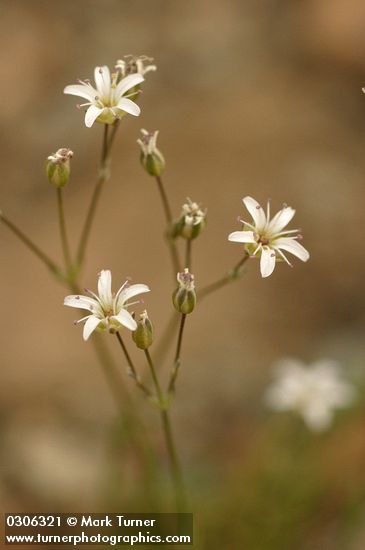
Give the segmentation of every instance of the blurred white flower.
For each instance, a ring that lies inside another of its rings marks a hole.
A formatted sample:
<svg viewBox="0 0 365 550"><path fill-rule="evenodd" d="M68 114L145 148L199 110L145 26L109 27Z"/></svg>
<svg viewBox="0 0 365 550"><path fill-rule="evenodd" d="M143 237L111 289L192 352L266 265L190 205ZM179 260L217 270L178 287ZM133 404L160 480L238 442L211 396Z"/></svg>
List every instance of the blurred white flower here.
<svg viewBox="0 0 365 550"><path fill-rule="evenodd" d="M131 89L131 96L135 96L136 92L134 88L144 81L143 75L139 73L130 74L124 78L120 78L118 72L111 75L108 66L96 67L94 71L95 87L92 86L89 80L79 81L79 84L65 86L64 93L81 97L87 100L87 102L78 106L81 107L88 107L85 116L85 123L87 127L91 127L95 121L107 124L111 124L121 117L125 112L135 116L140 115L140 110L139 106L125 95Z"/></svg>
<svg viewBox="0 0 365 550"><path fill-rule="evenodd" d="M287 258L283 251L289 252L303 261L309 260L309 253L298 241L301 237L298 230L286 230L284 229L294 216L295 210L285 205L270 221L270 202L268 202L266 215L260 204L253 197L246 196L243 200L244 204L253 218L253 223L249 223L245 221L241 220L243 224L243 230L234 232L228 236L228 240L246 244L245 248L251 256L260 256L260 268L262 277L267 277L271 275L274 270L275 266L277 260L284 260L287 264L291 266L290 262Z"/></svg>
<svg viewBox="0 0 365 550"><path fill-rule="evenodd" d="M156 65L149 63L153 61L153 58L144 55L140 56L126 55L121 59L117 60L115 68L121 72L122 78L130 74L138 73L144 76L146 73L157 70Z"/></svg>
<svg viewBox="0 0 365 550"><path fill-rule="evenodd" d="M335 361L328 359L319 360L308 367L296 359L284 359L275 365L275 380L265 393L265 401L271 409L279 411L295 411L301 416L309 428L314 431L322 431L328 428L332 421L335 409L348 406L354 398L354 388L350 383L343 379L340 365Z"/></svg>
<svg viewBox="0 0 365 550"><path fill-rule="evenodd" d="M99 274L98 285L98 295L86 289L90 296L74 295L67 296L64 300L64 305L71 307L88 310L92 313L90 314L75 323L85 322L83 333L83 337L85 341L87 340L95 329L116 332L123 326L134 332L137 327L137 323L127 309L138 302L129 302L127 301L139 294L145 293L150 291L149 286L142 284L136 284L129 286L128 281L123 284L115 295L112 293L111 284L112 277L110 270L104 270Z"/></svg>

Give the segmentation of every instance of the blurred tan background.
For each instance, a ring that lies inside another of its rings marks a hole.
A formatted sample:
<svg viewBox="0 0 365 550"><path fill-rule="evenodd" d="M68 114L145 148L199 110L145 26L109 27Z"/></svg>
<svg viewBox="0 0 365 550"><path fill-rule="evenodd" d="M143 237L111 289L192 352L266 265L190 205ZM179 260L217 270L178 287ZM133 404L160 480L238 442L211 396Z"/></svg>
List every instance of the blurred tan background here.
<svg viewBox="0 0 365 550"><path fill-rule="evenodd" d="M73 149L72 178L66 194L70 236L77 240L96 174L102 127L85 128L76 98L62 95L63 86L91 76L95 65L109 64L127 53L151 55L159 69L148 74L141 99L141 118L124 117L114 148L111 183L106 187L95 224L83 278L85 286L95 289L98 270L110 267L116 288L128 276L152 286L146 302L158 338L170 314L171 272L166 247L161 238L163 218L155 183L141 169L136 141L141 127L160 130L159 145L167 160L165 182L177 215L187 195L208 208L208 228L194 245L193 264L198 286L222 276L240 257L239 245L227 242L228 233L239 228L236 219L244 214L240 198L248 194L264 203L270 197L274 211L285 202L298 210L292 226L301 228L312 259L306 265L294 260L294 270L279 264L272 277L261 280L256 262L251 262L243 279L207 298L188 320L177 397L173 412L179 446L192 490L212 499L212 518L205 517L201 524L215 523L214 506L228 497L238 518L242 494L223 498L218 491L230 483L238 486L245 459L259 434L269 430L262 401L272 362L283 356L297 356L309 362L323 356L340 360L350 376L360 379L364 368L364 205L365 97L360 91L365 82L365 5L359 0L264 0L197 0L193 2L158 0L51 1L1 0L0 9L1 111L1 209L56 259L60 254L54 191L44 177L44 159L62 145ZM7 229L0 226L1 298L2 323L0 404L2 464L0 496L4 511L52 509L100 509L109 505L150 509L149 505L133 501L133 489L124 483L134 466L128 449L120 453L109 442L118 425L115 408L90 346L82 341L80 328L71 324L78 314L61 306L65 291ZM329 510L314 528L311 521L323 504L315 499L307 514L303 535L258 541L253 534L238 533L224 546L233 524L223 523L220 548L241 548L241 542L256 550L293 548L358 549L365 547L364 502L362 492L356 502L356 528L337 546L346 511ZM335 434L322 452L336 455L336 443L352 450L340 460L340 472L365 463L364 424L361 409L343 429L345 440ZM136 405L148 418L149 431L164 461L158 419L136 395ZM340 495L360 482L355 475L341 484ZM263 513L259 504L249 523L258 526ZM110 349L120 361L116 345L110 337ZM166 476L160 475L167 495L170 489ZM124 480L120 491L113 478ZM292 525L302 525L302 516Z"/></svg>

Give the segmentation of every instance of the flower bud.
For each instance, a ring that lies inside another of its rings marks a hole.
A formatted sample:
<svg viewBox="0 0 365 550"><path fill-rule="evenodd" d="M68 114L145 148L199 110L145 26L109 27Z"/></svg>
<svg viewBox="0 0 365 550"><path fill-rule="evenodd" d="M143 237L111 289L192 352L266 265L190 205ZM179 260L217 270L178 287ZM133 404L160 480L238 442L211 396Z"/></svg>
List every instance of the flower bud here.
<svg viewBox="0 0 365 550"><path fill-rule="evenodd" d="M138 348L143 350L148 349L151 345L153 341L153 328L146 311L144 311L140 316L139 322L138 320L137 325L137 329L132 332L132 338Z"/></svg>
<svg viewBox="0 0 365 550"><path fill-rule="evenodd" d="M141 151L140 159L142 165L149 175L157 177L161 175L165 168L165 160L162 154L156 146L158 131L150 133L145 130L141 129L142 137L136 141L140 145Z"/></svg>
<svg viewBox="0 0 365 550"><path fill-rule="evenodd" d="M131 74L138 73L143 76L147 73L152 71L156 71L157 66L149 63L153 61L153 58L144 55L138 56L130 55L126 55L121 59L117 60L115 68L120 72L122 79Z"/></svg>
<svg viewBox="0 0 365 550"><path fill-rule="evenodd" d="M183 204L180 218L175 223L173 227L173 237L175 238L179 236L189 240L195 239L205 227L206 223L206 212L201 209L200 205L194 202L189 198L187 198L187 202Z"/></svg>
<svg viewBox="0 0 365 550"><path fill-rule="evenodd" d="M196 296L194 280L194 275L190 273L186 267L183 272L177 274L178 287L174 292L172 298L175 309L179 312L183 314L187 314L191 313L194 309L196 304Z"/></svg>
<svg viewBox="0 0 365 550"><path fill-rule="evenodd" d="M47 158L46 168L46 172L49 182L57 188L61 188L65 186L68 182L70 174L70 160L73 156L73 152L67 148L61 148L55 153Z"/></svg>

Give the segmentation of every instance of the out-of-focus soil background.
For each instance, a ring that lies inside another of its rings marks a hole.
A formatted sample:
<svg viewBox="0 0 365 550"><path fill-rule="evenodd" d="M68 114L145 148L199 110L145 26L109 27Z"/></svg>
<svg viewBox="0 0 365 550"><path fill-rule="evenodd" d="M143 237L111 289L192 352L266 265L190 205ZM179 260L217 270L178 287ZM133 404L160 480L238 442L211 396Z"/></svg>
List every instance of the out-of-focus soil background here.
<svg viewBox="0 0 365 550"><path fill-rule="evenodd" d="M325 356L340 360L349 378L362 383L364 368L364 209L365 97L360 91L365 82L365 4L357 0L242 0L151 1L131 0L78 1L2 0L0 4L1 128L1 209L55 258L60 257L55 196L43 173L45 157L63 145L73 149L72 177L66 195L70 235L76 242L96 175L102 132L101 125L86 129L76 98L61 94L64 86L92 76L94 65L113 64L124 54L147 54L155 58L157 73L148 73L140 101L142 116L124 118L115 144L111 180L102 197L83 276L84 285L94 289L99 269L111 268L116 288L128 276L152 286L146 302L158 338L170 316L172 283L169 259L162 235L163 219L155 182L142 171L136 142L141 127L160 130L159 145L168 161L164 179L176 214L187 195L208 208L208 227L193 247L193 266L198 286L218 278L237 262L242 252L237 244L227 242L227 233L239 228L236 217L244 215L241 198L248 194L279 209L284 201L298 210L292 226L301 228L312 259L306 265L296 260L293 270L280 263L271 278L262 280L254 260L241 280L207 298L188 320L181 373L173 414L180 451L193 500L200 547L211 548L359 550L365 547L364 426L360 387L358 405L324 437L304 435L304 451L297 449L296 428L266 412L262 402L272 363L283 356L297 356L308 362ZM111 509L126 511L173 510L166 461L158 421L126 376L125 381L159 455L158 497L152 504L145 499L138 462L120 432L120 420L90 344L83 343L80 328L71 325L78 313L62 307L65 291L5 227L0 227L1 333L1 374L0 393L1 461L0 497L3 511ZM114 338L103 337L124 370Z"/></svg>

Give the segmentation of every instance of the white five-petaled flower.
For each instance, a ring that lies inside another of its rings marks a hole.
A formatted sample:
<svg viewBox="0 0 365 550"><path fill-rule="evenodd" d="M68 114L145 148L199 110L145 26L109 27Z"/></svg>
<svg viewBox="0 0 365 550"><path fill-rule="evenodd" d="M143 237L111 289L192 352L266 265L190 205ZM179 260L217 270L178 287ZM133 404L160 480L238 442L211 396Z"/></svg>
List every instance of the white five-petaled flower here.
<svg viewBox="0 0 365 550"><path fill-rule="evenodd" d="M64 305L76 308L88 310L90 314L75 323L85 322L83 333L84 340L87 340L95 329L116 332L123 326L134 332L137 327L137 323L127 309L138 302L129 302L130 299L139 294L145 293L150 291L149 287L144 284L136 284L129 286L128 280L122 285L115 295L112 293L111 284L112 277L110 270L104 270L100 272L98 282L98 295L87 289L90 296L74 295L67 296L64 300Z"/></svg>
<svg viewBox="0 0 365 550"><path fill-rule="evenodd" d="M354 398L354 390L350 383L343 379L340 366L336 361L326 359L320 360L307 367L300 361L296 359L281 360L276 366L275 373L275 380L266 392L265 401L270 408L279 411L295 411L301 416L309 428L314 431L322 431L328 428L332 421L334 409L348 406Z"/></svg>
<svg viewBox="0 0 365 550"><path fill-rule="evenodd" d="M303 261L309 260L309 253L298 241L300 237L299 230L286 230L284 229L294 216L295 210L288 206L284 205L282 209L270 220L270 202L268 202L266 215L264 210L258 202L251 197L247 196L242 200L244 204L253 218L253 224L242 220L244 230L231 233L228 237L229 241L245 243L247 252L252 256L260 256L260 268L262 277L267 277L271 275L274 270L276 261L283 260L290 266L292 265L285 255L283 251L289 252Z"/></svg>
<svg viewBox="0 0 365 550"><path fill-rule="evenodd" d="M125 95L128 91L133 89L144 81L143 75L139 73L132 74L120 79L120 75L117 73L111 75L108 66L101 66L94 69L95 87L92 86L89 80L79 81L79 84L65 86L64 93L81 97L88 101L79 107L88 107L85 116L85 125L90 128L96 120L106 124L112 124L126 112L137 117L140 113L139 106ZM135 89L130 95L135 96Z"/></svg>

